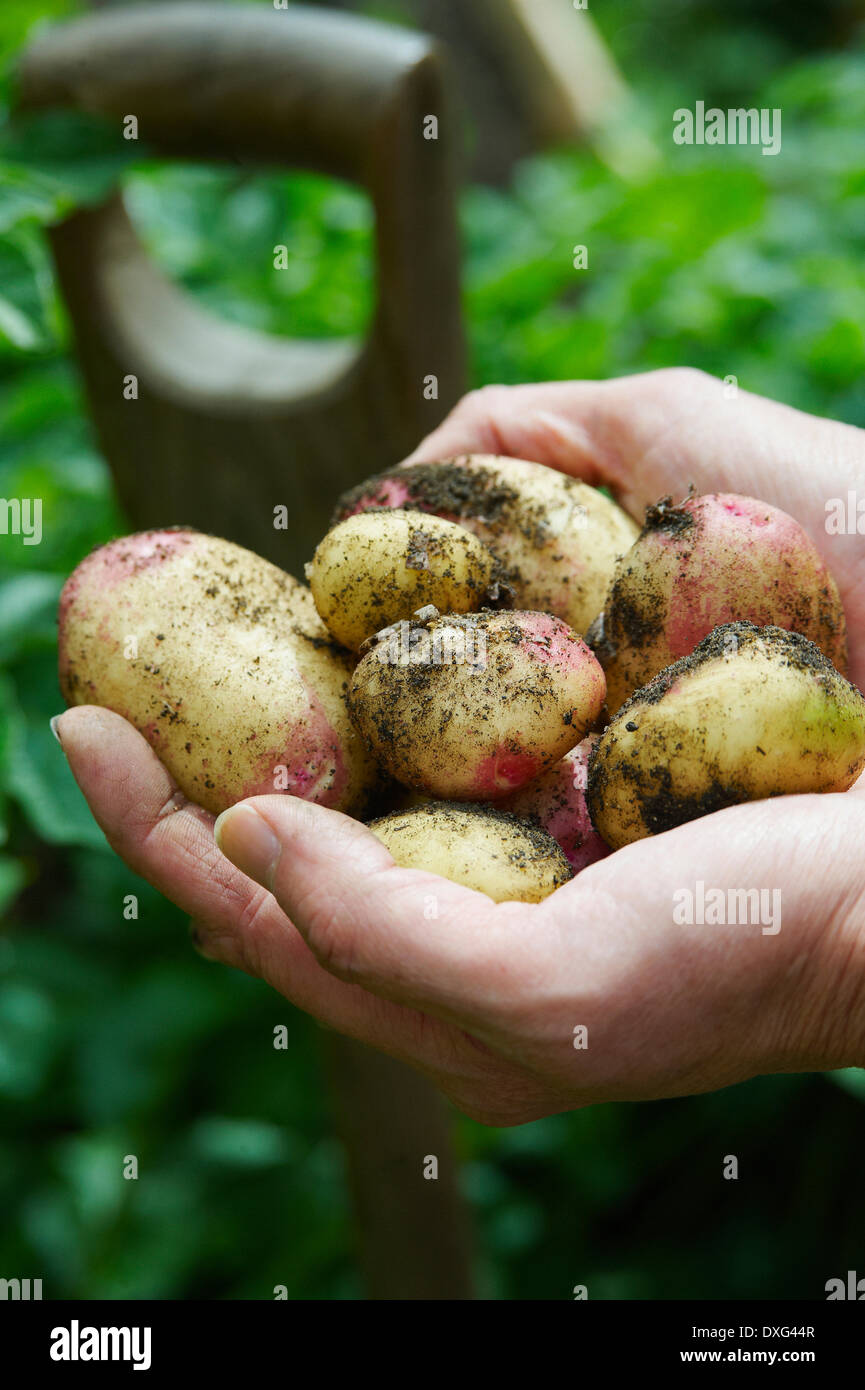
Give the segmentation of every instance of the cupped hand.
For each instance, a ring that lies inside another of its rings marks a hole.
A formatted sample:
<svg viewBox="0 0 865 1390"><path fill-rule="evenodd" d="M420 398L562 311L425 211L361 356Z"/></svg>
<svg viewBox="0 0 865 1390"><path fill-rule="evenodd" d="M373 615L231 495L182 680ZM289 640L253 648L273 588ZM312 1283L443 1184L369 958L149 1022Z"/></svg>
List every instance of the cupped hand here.
<svg viewBox="0 0 865 1390"><path fill-rule="evenodd" d="M403 1059L428 1075L463 1111L488 1124L509 1125L604 1100L661 1098L717 1088L761 1073L865 1065L865 779L845 795L787 797L733 807L628 847L591 866L540 905L499 904L429 873L398 868L372 833L346 816L288 796L254 797L214 819L183 799L145 740L119 716L91 706L64 712L55 725L79 785L116 853L192 917L195 941L205 955L257 975L323 1023ZM719 381L687 369L608 381L486 388L467 397L412 458L432 460L467 452L499 452L538 461L609 487L634 517L664 493L739 491L778 505L800 519L836 576L849 623L851 679L865 685L865 564L862 536L826 534L826 502L864 487L865 433L739 392L732 399ZM682 923L689 892L696 906L712 890L764 890L762 918L752 924Z"/></svg>

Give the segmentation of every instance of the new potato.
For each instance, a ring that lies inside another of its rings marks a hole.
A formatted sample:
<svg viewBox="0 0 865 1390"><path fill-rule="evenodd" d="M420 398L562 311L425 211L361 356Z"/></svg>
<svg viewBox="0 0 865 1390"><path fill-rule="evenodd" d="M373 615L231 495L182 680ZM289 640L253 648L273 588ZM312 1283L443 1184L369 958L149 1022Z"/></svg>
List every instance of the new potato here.
<svg viewBox="0 0 865 1390"><path fill-rule="evenodd" d="M371 822L369 828L383 842L399 866L423 869L485 894L497 902L510 901L539 902L571 878L571 870L563 851L543 829L496 809L456 803L438 802L391 814Z"/></svg>
<svg viewBox="0 0 865 1390"><path fill-rule="evenodd" d="M379 510L356 514L332 528L318 546L306 573L316 607L329 632L344 646L356 652L368 637L398 620L409 618L416 610L430 603L447 612L463 613L479 609L487 596L497 567L494 558L475 536L464 528L433 515L410 511Z"/></svg>
<svg viewBox="0 0 865 1390"><path fill-rule="evenodd" d="M716 626L739 620L797 631L814 641L839 670L846 671L846 623L837 587L815 545L799 523L778 508L752 498L729 494L691 496L675 507L668 496L647 510L644 528L633 546L618 562L603 614L588 636L608 676L608 712L614 714L626 698L674 661L689 654Z"/></svg>
<svg viewBox="0 0 865 1390"><path fill-rule="evenodd" d="M735 623L721 626L699 644L693 654L669 666L628 700L609 724L589 759L587 802L595 828L613 849L738 803L786 794L846 791L865 768L865 700L808 638L777 627Z"/></svg>
<svg viewBox="0 0 865 1390"><path fill-rule="evenodd" d="M544 613L484 611L468 615L441 615L434 613L376 635L354 672L349 694L349 706L359 730L382 767L393 778L414 790L453 800L496 800L530 781L577 743L598 717L605 698L603 671L583 641L560 619Z"/></svg>
<svg viewBox="0 0 865 1390"><path fill-rule="evenodd" d="M140 533L108 544L89 555L72 574L61 593L59 620L60 686L68 705L97 704L124 716L145 736L188 799L217 814L244 797L281 790L348 812L362 808L378 775L349 718L345 700L353 663L331 640L304 585L256 555L229 542L191 531L169 530Z"/></svg>
<svg viewBox="0 0 865 1390"><path fill-rule="evenodd" d="M499 803L501 809L538 824L552 836L563 850L575 874L610 853L609 847L593 827L586 802L589 757L598 740L598 735L591 734L541 775Z"/></svg>
<svg viewBox="0 0 865 1390"><path fill-rule="evenodd" d="M409 508L435 514L458 523L475 534L501 562L517 608L551 613L561 617L579 634L584 635L603 606L618 557L628 550L640 530L628 515L600 491L551 468L530 461L492 455L468 455L457 459L410 465L383 473L343 495L335 512L338 520L372 508Z"/></svg>

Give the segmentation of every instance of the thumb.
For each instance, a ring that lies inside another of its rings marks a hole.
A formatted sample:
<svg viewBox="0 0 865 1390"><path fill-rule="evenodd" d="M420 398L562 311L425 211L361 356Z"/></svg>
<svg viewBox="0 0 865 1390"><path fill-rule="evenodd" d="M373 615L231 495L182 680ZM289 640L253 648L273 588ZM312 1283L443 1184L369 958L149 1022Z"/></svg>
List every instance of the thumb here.
<svg viewBox="0 0 865 1390"><path fill-rule="evenodd" d="M398 868L387 849L365 826L343 814L286 794L250 798L220 815L214 831L219 848L244 874L267 887L322 965L333 974L385 997L465 1022L471 1002L481 998L495 958L500 969L503 938L512 931L513 915L486 897L425 870Z"/></svg>

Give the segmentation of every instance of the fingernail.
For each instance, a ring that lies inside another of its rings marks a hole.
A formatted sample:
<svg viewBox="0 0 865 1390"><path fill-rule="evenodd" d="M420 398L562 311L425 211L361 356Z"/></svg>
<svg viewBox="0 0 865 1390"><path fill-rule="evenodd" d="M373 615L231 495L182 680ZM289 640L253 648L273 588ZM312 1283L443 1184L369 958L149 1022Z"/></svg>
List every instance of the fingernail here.
<svg viewBox="0 0 865 1390"><path fill-rule="evenodd" d="M214 826L214 835L218 848L228 859L246 875L271 890L282 847L270 826L251 806L241 804L225 811L217 819Z"/></svg>
<svg viewBox="0 0 865 1390"><path fill-rule="evenodd" d="M65 710L62 713L51 718L49 722L51 731L61 748L63 747L62 740L58 728L58 722Z"/></svg>

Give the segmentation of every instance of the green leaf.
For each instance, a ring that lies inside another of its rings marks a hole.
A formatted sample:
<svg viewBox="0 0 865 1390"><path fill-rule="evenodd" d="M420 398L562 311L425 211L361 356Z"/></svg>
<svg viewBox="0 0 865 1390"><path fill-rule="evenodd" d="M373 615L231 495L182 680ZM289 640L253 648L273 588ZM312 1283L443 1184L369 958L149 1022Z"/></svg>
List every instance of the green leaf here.
<svg viewBox="0 0 865 1390"><path fill-rule="evenodd" d="M0 583L0 660L9 662L23 651L53 643L56 638L56 616L57 602L63 581L61 576L34 571L26 571Z"/></svg>
<svg viewBox="0 0 865 1390"><path fill-rule="evenodd" d="M857 1068L847 1068L827 1073L830 1079L843 1089L865 1103L865 1069Z"/></svg>
<svg viewBox="0 0 865 1390"><path fill-rule="evenodd" d="M62 1173L77 1216L87 1229L102 1228L115 1217L127 1193L134 1183L128 1183L123 1177L123 1158L126 1148L120 1136L107 1131L98 1131L87 1134L77 1135L63 1141L58 1147L58 1167Z"/></svg>
<svg viewBox="0 0 865 1390"><path fill-rule="evenodd" d="M0 238L0 282L3 292L0 302L0 350L28 351L49 348L53 334L48 319L53 291L47 264L47 250L37 229L24 225Z"/></svg>
<svg viewBox="0 0 865 1390"><path fill-rule="evenodd" d="M4 912L21 890L27 879L27 874L23 864L18 860L7 855L0 855L0 915ZM3 941L0 937L0 959L2 959Z"/></svg>
<svg viewBox="0 0 865 1390"><path fill-rule="evenodd" d="M17 49L36 31L53 19L60 19L76 13L80 7L80 0L37 0L4 0L0 10L0 56L5 57L12 51Z"/></svg>
<svg viewBox="0 0 865 1390"><path fill-rule="evenodd" d="M0 985L0 1096L23 1098L33 1095L38 1089L53 1057L56 1041L55 1011L48 997L30 984L7 981Z"/></svg>
<svg viewBox="0 0 865 1390"><path fill-rule="evenodd" d="M54 703L50 713L57 713L63 704L57 692L53 655L41 669L52 672L50 680L46 680L38 701L26 705L26 715L20 704L8 711L8 744L5 773L5 784L8 795L20 805L29 823L41 838L52 844L106 848L104 837L92 817L48 724L50 714L39 706Z"/></svg>
<svg viewBox="0 0 865 1390"><path fill-rule="evenodd" d="M34 348L39 344L41 336L36 324L7 299L0 295L0 337L12 346L26 351Z"/></svg>
<svg viewBox="0 0 865 1390"><path fill-rule="evenodd" d="M42 177L32 171L7 161L0 160L0 234L5 234L22 222L31 220L44 224L55 220L59 214L60 200L56 189Z"/></svg>
<svg viewBox="0 0 865 1390"><path fill-rule="evenodd" d="M117 184L125 168L147 156L141 141L124 140L121 121L69 109L17 113L0 127L0 160L27 171L31 186L38 180L44 194L54 196L54 206L46 206L42 215L51 220L81 204L90 204L103 200Z"/></svg>
<svg viewBox="0 0 865 1390"><path fill-rule="evenodd" d="M198 1122L189 1135L190 1148L196 1157L220 1165L250 1169L274 1166L282 1163L295 1154L297 1144L290 1141L290 1137L282 1127L258 1120L211 1116Z"/></svg>

